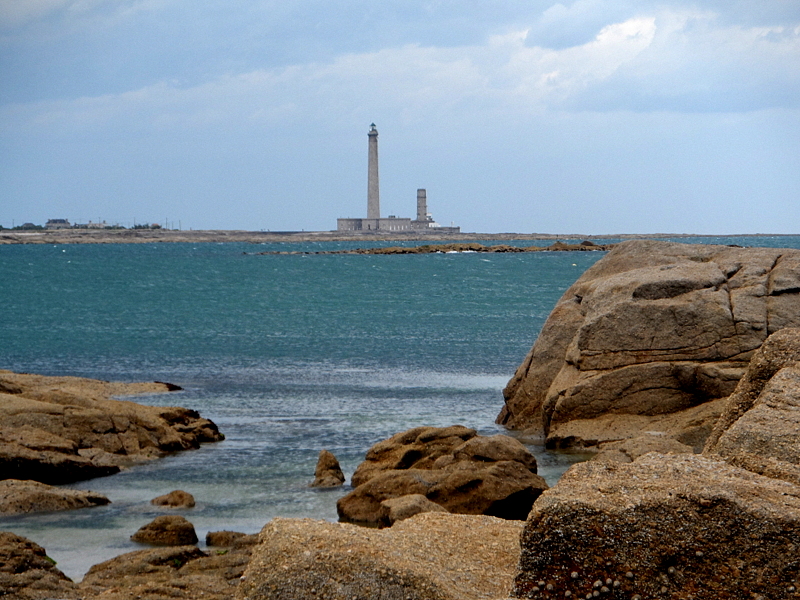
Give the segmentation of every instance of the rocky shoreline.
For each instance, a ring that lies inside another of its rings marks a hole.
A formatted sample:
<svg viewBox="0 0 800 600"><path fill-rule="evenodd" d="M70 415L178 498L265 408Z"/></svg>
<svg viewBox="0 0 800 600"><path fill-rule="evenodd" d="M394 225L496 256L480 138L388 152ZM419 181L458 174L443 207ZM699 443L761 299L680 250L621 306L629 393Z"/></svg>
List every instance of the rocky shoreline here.
<svg viewBox="0 0 800 600"><path fill-rule="evenodd" d="M237 242L243 243L312 242L329 242L352 241L371 243L389 241L450 242L481 240L564 240L599 239L624 236L598 236L506 233L447 233L403 232L369 233L326 231L293 231L287 232L220 230L197 230L181 231L162 229L55 230L47 231L21 231L0 229L0 244L84 244L135 243L214 243Z"/></svg>
<svg viewBox="0 0 800 600"><path fill-rule="evenodd" d="M48 484L63 484L112 474L127 466L153 459L171 452L199 447L201 443L218 441L224 439L213 422L203 418L193 410L177 407L153 407L116 399L111 396L165 392L175 390L176 386L160 382L127 384L106 382L74 377L51 377L0 371L0 479L31 479Z"/></svg>
<svg viewBox="0 0 800 600"><path fill-rule="evenodd" d="M339 501L342 519L390 526L380 529L305 519L274 519L256 536L225 533L226 548L202 550L191 544L131 552L95 566L79 585L68 580L50 563L43 548L12 533L0 533L0 589L13 599L57 598L120 600L202 597L223 600L367 600L497 600L502 598L652 600L800 600L800 272L800 251L699 246L647 241L619 243L568 290L553 311L527 358L507 386L500 422L556 447L590 448L597 452L593 460L572 466L552 489L537 485L535 460L520 442L506 436L483 437L464 427L412 429L375 444L352 478L353 491ZM17 375L1 372L3 405L16 420L36 409L36 421L50 424L33 437L43 453L55 448L79 456L82 443L68 437L67 422L93 423L80 434L103 453L86 452L88 460L119 454L127 431L138 431L136 419L125 429L112 416L113 431L97 427L99 416L73 394L53 390L23 393ZM168 441L196 432L198 444L211 428L197 415L163 434ZM322 452L316 481L325 486L341 483L335 459ZM153 521L154 529L187 531L186 519L175 517ZM157 416L175 426L175 412L149 408L141 418ZM11 445L30 423L6 421ZM155 442L137 447L144 456L163 451Z"/></svg>
<svg viewBox="0 0 800 600"><path fill-rule="evenodd" d="M228 242L261 243L292 242L324 242L353 241L366 243L392 241L437 242L458 242L480 240L566 240L576 244L581 240L594 240L599 241L611 239L651 239L701 237L714 237L670 233L594 235L576 233L562 234L530 233L457 233L393 232L382 233L325 231L289 231L283 232L267 231L222 230L114 229L101 230L93 229L78 229L33 231L2 229L0 233L0 244L108 244L131 243L223 243ZM757 237L751 234L738 234L734 237ZM782 237L779 233L773 237Z"/></svg>

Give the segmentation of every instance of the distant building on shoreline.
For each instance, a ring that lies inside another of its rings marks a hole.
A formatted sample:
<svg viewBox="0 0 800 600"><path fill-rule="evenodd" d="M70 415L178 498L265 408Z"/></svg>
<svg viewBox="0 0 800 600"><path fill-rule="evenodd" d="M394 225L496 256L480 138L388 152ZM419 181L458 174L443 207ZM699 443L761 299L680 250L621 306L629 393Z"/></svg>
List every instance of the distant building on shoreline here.
<svg viewBox="0 0 800 600"><path fill-rule="evenodd" d="M71 225L67 219L49 219L45 225L45 229L49 230L60 229L67 229L71 228Z"/></svg>
<svg viewBox="0 0 800 600"><path fill-rule="evenodd" d="M425 189L417 189L417 215L415 219L397 217L393 215L384 218L380 218L380 199L378 161L378 132L373 122L368 135L368 177L367 218L337 218L337 231L382 232L435 232L460 233L460 227L440 227L427 211L427 194Z"/></svg>

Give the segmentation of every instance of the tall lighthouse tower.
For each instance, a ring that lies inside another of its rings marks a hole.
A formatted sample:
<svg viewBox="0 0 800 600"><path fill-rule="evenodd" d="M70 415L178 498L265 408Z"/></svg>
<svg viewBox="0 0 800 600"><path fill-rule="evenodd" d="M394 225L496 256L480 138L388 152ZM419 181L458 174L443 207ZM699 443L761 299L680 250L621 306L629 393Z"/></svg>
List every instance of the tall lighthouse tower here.
<svg viewBox="0 0 800 600"><path fill-rule="evenodd" d="M380 219L380 203L379 182L378 159L378 132L374 123L372 123L368 136L368 196L367 219Z"/></svg>

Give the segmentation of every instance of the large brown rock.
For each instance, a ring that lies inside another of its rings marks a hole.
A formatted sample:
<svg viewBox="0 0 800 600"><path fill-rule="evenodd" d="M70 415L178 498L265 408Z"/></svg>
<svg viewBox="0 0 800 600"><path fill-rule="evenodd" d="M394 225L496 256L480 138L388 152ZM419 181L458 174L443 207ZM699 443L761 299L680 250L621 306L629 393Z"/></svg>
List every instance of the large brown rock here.
<svg viewBox="0 0 800 600"><path fill-rule="evenodd" d="M497 422L546 440L549 446L589 445L632 437L645 430L666 431L673 422L666 415L685 415L703 404L730 396L754 352L774 330L800 325L800 251L791 249L745 248L636 240L618 244L570 287L554 308L530 352L504 390L505 404ZM671 435L700 451L719 413L719 409L697 420L685 434L674 430ZM604 419L602 431L572 424Z"/></svg>
<svg viewBox="0 0 800 600"><path fill-rule="evenodd" d="M21 599L40 600L51 598L82 598L75 584L59 570L55 566L55 562L47 556L45 549L24 537L8 532L0 532L0 596L13 600Z"/></svg>
<svg viewBox="0 0 800 600"><path fill-rule="evenodd" d="M535 504L521 539L520 567L513 596L521 598L589 598L597 591L600 598L657 598L667 600L701 600L782 599L797 598L800 579L800 487L787 482L770 479L707 457L691 454L665 455L650 453L628 464L589 462L572 466L555 487L544 493Z"/></svg>
<svg viewBox="0 0 800 600"><path fill-rule="evenodd" d="M800 329L792 328L782 330L770 336L754 356L745 375L730 398L704 449L704 454L717 455L730 463L767 476L780 478L800 484Z"/></svg>
<svg viewBox="0 0 800 600"><path fill-rule="evenodd" d="M115 395L167 392L171 385L162 383L124 384L72 377L49 377L0 371L0 479L31 479L50 484L62 484L115 473L122 467L175 451L199 447L200 443L224 439L214 423L201 417L194 411L178 407L155 407L111 399Z"/></svg>
<svg viewBox="0 0 800 600"><path fill-rule="evenodd" d="M385 510L381 506L384 501L408 495L420 494L453 513L468 514L484 514L509 519L525 519L534 501L548 485L538 474L535 457L517 440L501 434L489 437L478 436L474 430L459 426L443 428L421 427L402 432L376 444L368 451L366 459L358 468L352 479L355 489L336 503L340 519L360 523L386 523Z"/></svg>
<svg viewBox="0 0 800 600"><path fill-rule="evenodd" d="M163 515L157 517L134 533L131 537L133 541L155 545L174 546L180 546L196 544L198 539L193 525L183 517L178 515Z"/></svg>
<svg viewBox="0 0 800 600"><path fill-rule="evenodd" d="M275 519L265 526L235 597L239 600L304 600L312 598L331 600L374 599L389 600L473 600L505 597L512 584L519 554L519 539L522 523L481 516L452 515L441 513L425 513L400 522L388 529L370 529L347 524L300 519Z"/></svg>
<svg viewBox="0 0 800 600"><path fill-rule="evenodd" d="M373 445L368 451L363 462L358 466L351 479L352 487L357 487L383 471L414 468L419 469L431 469L437 459L451 457L455 449L466 441L477 436L477 431L458 425L441 428L433 427L417 427L394 435Z"/></svg>
<svg viewBox="0 0 800 600"><path fill-rule="evenodd" d="M315 470L315 478L310 487L316 487L329 488L343 486L345 478L337 459L332 453L327 450L321 450L319 454L318 461Z"/></svg>
<svg viewBox="0 0 800 600"><path fill-rule="evenodd" d="M29 480L20 480L9 479L0 481L0 514L10 514L58 511L104 505L111 501L105 496L94 492L59 488Z"/></svg>

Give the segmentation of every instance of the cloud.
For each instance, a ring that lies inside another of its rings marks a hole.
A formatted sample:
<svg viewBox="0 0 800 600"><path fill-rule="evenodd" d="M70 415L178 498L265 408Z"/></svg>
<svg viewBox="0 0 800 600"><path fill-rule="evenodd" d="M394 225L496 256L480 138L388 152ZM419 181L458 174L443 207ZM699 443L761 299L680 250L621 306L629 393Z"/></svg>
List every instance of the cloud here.
<svg viewBox="0 0 800 600"><path fill-rule="evenodd" d="M144 9L148 9L161 4L161 0L0 0L0 29L8 30L25 26L34 22L46 19L59 13L66 20L77 18L95 18L104 11L110 11L115 19Z"/></svg>
<svg viewBox="0 0 800 600"><path fill-rule="evenodd" d="M4 108L0 116L9 128L57 126L65 131L105 126L112 122L155 129L192 128L203 126L266 127L358 120L365 114L386 113L408 121L443 119L456 123L472 114L483 113L485 118L517 117L543 110L723 111L736 111L778 107L797 108L800 95L800 26L751 27L719 25L715 14L707 12L662 11L656 14L637 16L603 26L589 42L557 50L529 44L530 30L519 30L491 37L481 45L446 48L411 44L372 52L343 54L329 61L223 75L200 85L183 87L171 82L161 82L130 92Z"/></svg>
<svg viewBox="0 0 800 600"><path fill-rule="evenodd" d="M66 7L73 3L73 0L0 0L0 28L16 27L41 18Z"/></svg>

